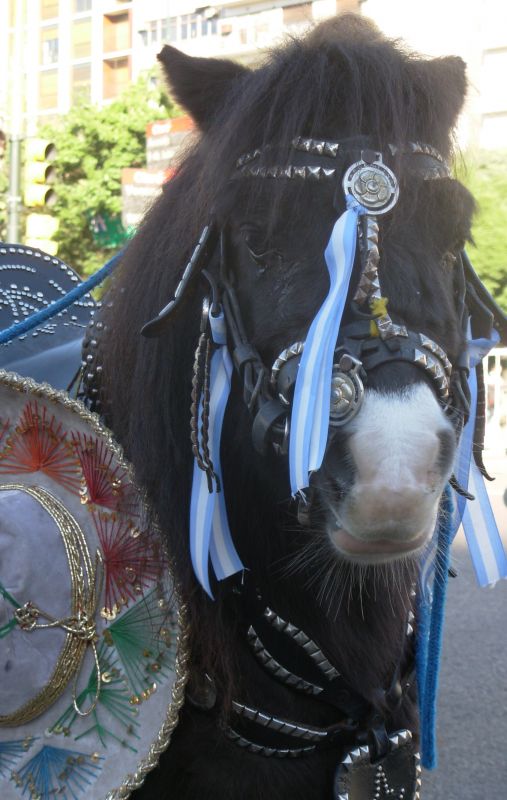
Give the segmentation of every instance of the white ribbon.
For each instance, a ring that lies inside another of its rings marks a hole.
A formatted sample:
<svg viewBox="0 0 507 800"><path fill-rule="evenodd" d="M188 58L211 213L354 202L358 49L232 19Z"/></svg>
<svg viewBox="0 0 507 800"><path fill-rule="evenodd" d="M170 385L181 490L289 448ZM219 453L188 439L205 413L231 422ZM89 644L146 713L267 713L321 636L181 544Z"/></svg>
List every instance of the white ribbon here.
<svg viewBox="0 0 507 800"><path fill-rule="evenodd" d="M233 365L226 345L226 329L223 311L217 316L210 315L210 323L213 340L219 346L212 356L210 369L209 446L210 459L220 484L220 492L213 481L213 491L209 491L206 473L194 461L190 516L190 548L193 567L197 578L209 596L213 598L209 576L209 557L218 580L222 580L244 569L243 565L233 543L228 521L223 488L223 481L220 460L220 446L223 421L230 390ZM199 438L201 434L202 401L201 397L199 412Z"/></svg>
<svg viewBox="0 0 507 800"><path fill-rule="evenodd" d="M492 585L500 579L507 578L507 558L487 493L483 477L472 458L473 437L475 426L477 395L477 383L475 367L498 342L498 334L494 330L492 340L481 339L469 341L470 370L469 385L471 396L471 408L470 417L464 429L457 455L455 467L455 474L459 483L476 498L472 502L461 496L457 496L455 504L454 521L454 536L462 522L473 565L479 585L484 586Z"/></svg>
<svg viewBox="0 0 507 800"><path fill-rule="evenodd" d="M325 258L330 280L329 292L311 325L306 340L298 371L295 387L291 423L289 449L289 461L291 490L294 495L309 486L311 472L318 470L322 463L327 443L331 397L331 383L334 352L355 259L358 217L367 211L348 194L346 210L335 223L325 253Z"/></svg>

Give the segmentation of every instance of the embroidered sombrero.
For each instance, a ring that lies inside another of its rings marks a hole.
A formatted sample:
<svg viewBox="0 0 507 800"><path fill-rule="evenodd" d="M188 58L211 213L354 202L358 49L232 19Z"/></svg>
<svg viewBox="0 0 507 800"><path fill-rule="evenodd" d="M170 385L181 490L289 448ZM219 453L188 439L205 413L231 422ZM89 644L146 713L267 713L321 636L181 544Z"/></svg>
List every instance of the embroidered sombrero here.
<svg viewBox="0 0 507 800"><path fill-rule="evenodd" d="M184 697L186 652L182 615L170 576L168 560L156 530L150 529L143 504L121 452L97 417L65 394L0 369L0 797L4 800L55 800L96 800L125 798L138 787L169 742Z"/></svg>

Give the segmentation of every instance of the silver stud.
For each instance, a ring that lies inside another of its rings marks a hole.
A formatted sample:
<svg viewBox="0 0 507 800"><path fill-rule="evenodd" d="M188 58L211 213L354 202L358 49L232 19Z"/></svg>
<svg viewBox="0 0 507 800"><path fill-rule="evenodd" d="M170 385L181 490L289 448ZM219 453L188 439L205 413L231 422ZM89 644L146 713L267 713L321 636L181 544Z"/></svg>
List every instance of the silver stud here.
<svg viewBox="0 0 507 800"><path fill-rule="evenodd" d="M320 167L310 166L308 167L307 168L308 178L315 180L320 180L321 175L321 171Z"/></svg>
<svg viewBox="0 0 507 800"><path fill-rule="evenodd" d="M420 351L419 350L415 350L414 357L414 363L418 364L426 368L428 363L428 360L426 355Z"/></svg>
<svg viewBox="0 0 507 800"><path fill-rule="evenodd" d="M324 150L324 154L332 157L336 157L338 153L339 149L339 143L327 142L325 142Z"/></svg>

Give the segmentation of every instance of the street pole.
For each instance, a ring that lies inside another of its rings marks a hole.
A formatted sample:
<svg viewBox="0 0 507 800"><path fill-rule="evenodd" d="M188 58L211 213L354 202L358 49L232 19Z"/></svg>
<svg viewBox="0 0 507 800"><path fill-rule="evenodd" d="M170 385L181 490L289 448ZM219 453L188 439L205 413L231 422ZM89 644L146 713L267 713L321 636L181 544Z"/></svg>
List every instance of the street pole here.
<svg viewBox="0 0 507 800"><path fill-rule="evenodd" d="M9 161L9 184L7 200L7 236L9 242L16 243L20 241L21 174L21 144L23 137L23 79L24 69L22 48L24 27L24 0L16 0L15 7L15 19L13 59L11 65L11 112L8 155Z"/></svg>
<svg viewBox="0 0 507 800"><path fill-rule="evenodd" d="M11 133L9 140L9 186L7 200L7 240L12 243L18 243L20 239L21 173L21 146L22 136Z"/></svg>

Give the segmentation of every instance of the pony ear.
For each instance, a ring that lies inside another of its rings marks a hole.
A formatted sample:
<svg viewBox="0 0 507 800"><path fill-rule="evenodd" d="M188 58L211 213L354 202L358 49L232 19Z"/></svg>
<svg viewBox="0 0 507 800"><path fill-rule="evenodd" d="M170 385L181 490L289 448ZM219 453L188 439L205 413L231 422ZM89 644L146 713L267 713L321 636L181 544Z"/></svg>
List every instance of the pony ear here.
<svg viewBox="0 0 507 800"><path fill-rule="evenodd" d="M166 45L157 56L162 65L170 87L176 99L190 114L200 128L205 131L216 113L217 108L221 107L234 81L249 73L248 69L232 61L223 59L192 57L185 54L170 45Z"/></svg>
<svg viewBox="0 0 507 800"><path fill-rule="evenodd" d="M416 84L418 84L422 97L426 99L426 108L421 109L424 114L434 118L436 124L444 125L447 131L451 130L455 125L459 114L463 106L467 90L466 64L459 56L449 56L425 60L414 60L411 64Z"/></svg>

